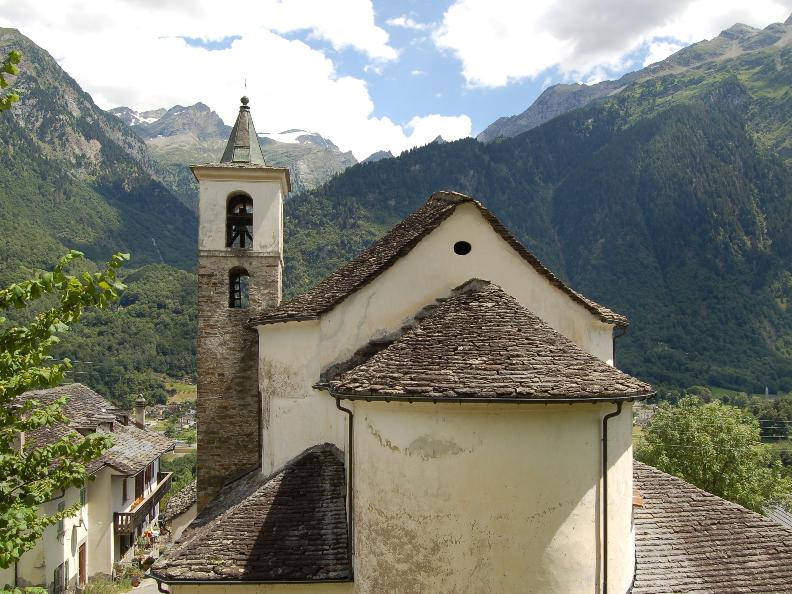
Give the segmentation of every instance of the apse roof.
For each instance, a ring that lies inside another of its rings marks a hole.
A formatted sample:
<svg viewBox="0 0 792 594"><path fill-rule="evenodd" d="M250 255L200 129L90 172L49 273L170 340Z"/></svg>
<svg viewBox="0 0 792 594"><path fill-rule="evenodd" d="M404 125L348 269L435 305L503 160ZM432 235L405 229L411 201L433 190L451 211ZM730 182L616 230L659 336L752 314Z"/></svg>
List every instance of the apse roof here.
<svg viewBox="0 0 792 594"><path fill-rule="evenodd" d="M535 401L643 398L653 393L649 385L626 374L600 360L557 332L495 284L474 279L455 290L451 297L444 301L388 346L366 360L328 380L324 384L333 395L365 399L382 399L486 401L514 400Z"/></svg>

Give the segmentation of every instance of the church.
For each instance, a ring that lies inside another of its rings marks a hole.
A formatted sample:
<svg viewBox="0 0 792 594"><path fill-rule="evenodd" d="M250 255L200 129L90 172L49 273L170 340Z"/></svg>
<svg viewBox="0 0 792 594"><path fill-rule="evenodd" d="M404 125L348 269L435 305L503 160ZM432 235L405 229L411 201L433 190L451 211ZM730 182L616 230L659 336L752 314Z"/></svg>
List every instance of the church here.
<svg viewBox="0 0 792 594"><path fill-rule="evenodd" d="M487 208L471 197L441 190L369 248L307 292L282 303L284 200L290 188L289 171L265 164L245 97L221 161L191 168L199 184L198 471L196 519L150 571L162 590L175 593L372 593L533 592L537 593L792 592L792 530L632 459L632 405L653 395L652 387L616 369L617 338L627 329L628 319L570 288L531 254Z"/></svg>

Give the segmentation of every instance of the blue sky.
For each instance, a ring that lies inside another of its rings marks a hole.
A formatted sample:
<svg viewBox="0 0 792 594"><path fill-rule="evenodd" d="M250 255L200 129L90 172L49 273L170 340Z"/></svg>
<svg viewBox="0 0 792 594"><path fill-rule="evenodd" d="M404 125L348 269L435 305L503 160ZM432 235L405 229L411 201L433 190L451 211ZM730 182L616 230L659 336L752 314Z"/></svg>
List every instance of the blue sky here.
<svg viewBox="0 0 792 594"><path fill-rule="evenodd" d="M204 102L229 123L233 123L242 93L249 95L258 131L275 132L295 128L318 132L361 159L382 148L394 153L427 143L439 135L449 140L476 134L497 118L523 112L547 85L562 82L590 83L613 78L663 58L687 44L711 37L739 21L759 28L786 19L792 9L792 0L530 0L238 0L228 5L209 0L53 0L26 1L0 0L0 25L17 28L49 52L104 109L123 105L142 110Z"/></svg>

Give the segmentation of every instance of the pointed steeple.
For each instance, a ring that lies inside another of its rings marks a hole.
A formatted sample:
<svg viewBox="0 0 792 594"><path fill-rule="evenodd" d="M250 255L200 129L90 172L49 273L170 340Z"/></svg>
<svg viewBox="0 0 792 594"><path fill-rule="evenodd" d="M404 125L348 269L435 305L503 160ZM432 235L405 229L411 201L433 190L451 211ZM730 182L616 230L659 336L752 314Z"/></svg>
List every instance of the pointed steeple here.
<svg viewBox="0 0 792 594"><path fill-rule="evenodd" d="M240 110L226 147L221 159L221 163L245 163L255 165L266 166L250 112L248 97L242 96Z"/></svg>

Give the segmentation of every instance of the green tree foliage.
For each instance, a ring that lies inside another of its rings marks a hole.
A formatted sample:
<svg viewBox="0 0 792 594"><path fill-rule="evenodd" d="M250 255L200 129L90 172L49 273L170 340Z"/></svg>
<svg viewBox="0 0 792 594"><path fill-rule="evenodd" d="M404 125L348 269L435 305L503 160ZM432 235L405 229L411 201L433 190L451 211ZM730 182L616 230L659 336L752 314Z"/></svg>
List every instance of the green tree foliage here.
<svg viewBox="0 0 792 594"><path fill-rule="evenodd" d="M167 509L167 504L170 498L196 480L197 470L197 459L196 454L192 453L169 456L162 458L161 467L162 472L173 472L171 491L164 496L162 504L162 509Z"/></svg>
<svg viewBox="0 0 792 594"><path fill-rule="evenodd" d="M124 286L118 279L116 271L129 256L122 254L115 254L103 271L76 276L66 273L68 265L83 255L71 250L51 271L37 274L34 278L11 285L0 291L0 312L11 310L32 310L36 302L46 304L40 312L32 314L25 325L10 324L6 317L0 317L0 536L0 568L7 568L40 538L45 528L76 512L72 507L50 516L40 515L40 506L65 488L82 486L88 478L85 466L111 444L108 435L95 434L84 437L71 433L50 444L19 448L19 437L22 432L30 434L54 424L68 422L62 411L63 398L45 406L33 400L19 398L27 391L58 385L71 365L70 359L54 360L48 355L60 336L81 319L85 308L104 308L116 301Z"/></svg>
<svg viewBox="0 0 792 594"><path fill-rule="evenodd" d="M750 413L717 401L706 403L695 397L685 397L676 406L664 402L652 418L635 451L637 459L683 479L705 490L761 513L768 505L777 503L788 504L792 491L792 481L784 477L781 462L774 457L771 446L761 443L759 423Z"/></svg>
<svg viewBox="0 0 792 594"><path fill-rule="evenodd" d="M7 78L8 75L15 76L20 72L17 65L21 62L22 54L15 50L8 53L6 57L0 66L0 89L7 89L5 95L0 98L0 111L5 111L11 108L12 104L19 101L19 93L15 88L8 89L10 83Z"/></svg>
<svg viewBox="0 0 792 594"><path fill-rule="evenodd" d="M130 408L139 394L143 394L149 404L164 403L167 397L164 385L167 377L178 379L192 379L195 375L196 334L197 322L197 291L196 276L192 273L165 265L155 264L142 267L124 276L123 280L128 287L112 310L95 310L87 313L81 323L53 352L57 355L70 355L75 361L69 378L84 383L106 396L119 406Z"/></svg>

